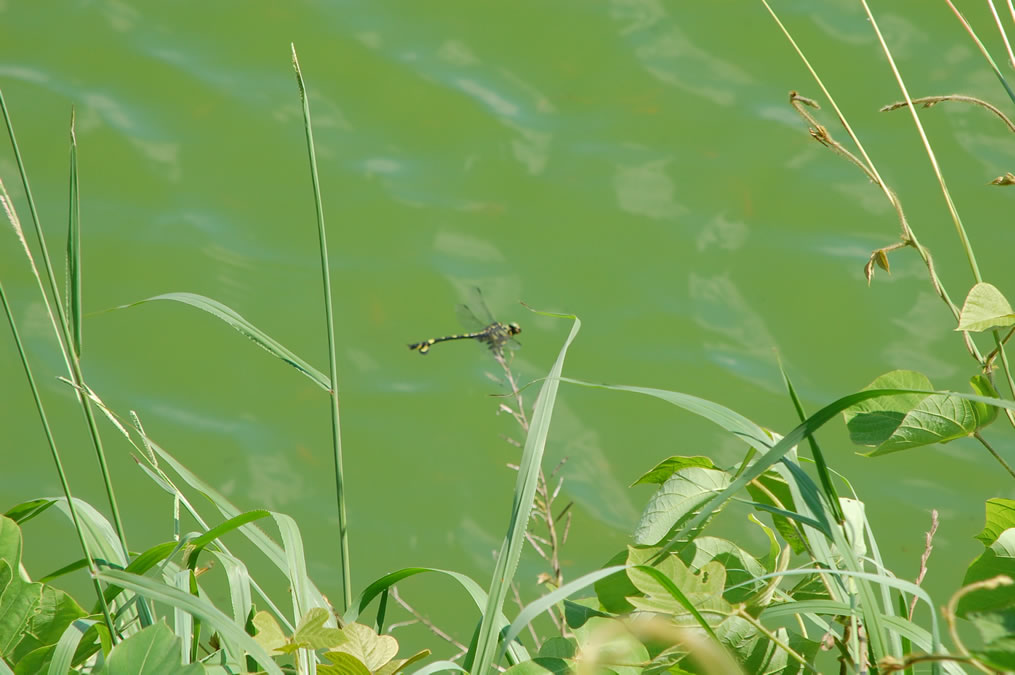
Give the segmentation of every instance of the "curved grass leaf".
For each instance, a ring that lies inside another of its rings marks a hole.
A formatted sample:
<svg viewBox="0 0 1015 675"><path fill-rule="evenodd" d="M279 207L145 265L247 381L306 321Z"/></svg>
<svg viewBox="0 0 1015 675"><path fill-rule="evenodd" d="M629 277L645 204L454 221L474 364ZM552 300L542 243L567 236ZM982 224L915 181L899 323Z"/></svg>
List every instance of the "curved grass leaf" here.
<svg viewBox="0 0 1015 675"><path fill-rule="evenodd" d="M460 665L451 661L444 660L433 662L422 668L414 672L413 675L431 675L432 673L447 672L468 672Z"/></svg>
<svg viewBox="0 0 1015 675"><path fill-rule="evenodd" d="M47 675L66 675L70 670L73 662L73 658L82 639L91 627L96 624L96 621L82 618L74 621L66 628L58 641L48 668Z"/></svg>
<svg viewBox="0 0 1015 675"><path fill-rule="evenodd" d="M376 580L366 587L352 603L348 611L343 615L342 620L343 624L355 622L373 599L402 580L421 573L432 572L447 575L459 583L467 592L481 611L487 607L488 601L487 593L472 579L463 574L437 568L417 567L399 569ZM531 657L520 644L512 643L511 649L513 659L517 662L526 661ZM497 629L501 630L509 624L502 611L497 617Z"/></svg>
<svg viewBox="0 0 1015 675"><path fill-rule="evenodd" d="M200 620L221 635L223 647L230 656L230 661L234 664L242 663L244 652L252 657L271 675L282 675L282 671L256 641L246 633L242 624L235 623L207 600L148 578L116 570L99 570L98 578L102 581L119 585L147 598L181 610Z"/></svg>
<svg viewBox="0 0 1015 675"><path fill-rule="evenodd" d="M115 308L123 309L158 300L170 300L180 302L202 310L220 319L269 353L292 366L305 375L323 389L331 394L332 390L329 378L270 336L233 310L225 305L205 296L187 292L176 292L158 295Z"/></svg>
<svg viewBox="0 0 1015 675"><path fill-rule="evenodd" d="M515 640L528 625L537 617L573 594L611 575L630 568L626 565L615 565L586 574L541 597L528 605L522 610L504 633L496 661L502 658L506 645L513 644Z"/></svg>
<svg viewBox="0 0 1015 675"><path fill-rule="evenodd" d="M180 639L174 635L166 624L159 623L142 630L115 646L109 655L105 664L96 671L96 675L163 675L167 673L182 675L201 675L206 671L201 664L192 663L185 666L181 661Z"/></svg>

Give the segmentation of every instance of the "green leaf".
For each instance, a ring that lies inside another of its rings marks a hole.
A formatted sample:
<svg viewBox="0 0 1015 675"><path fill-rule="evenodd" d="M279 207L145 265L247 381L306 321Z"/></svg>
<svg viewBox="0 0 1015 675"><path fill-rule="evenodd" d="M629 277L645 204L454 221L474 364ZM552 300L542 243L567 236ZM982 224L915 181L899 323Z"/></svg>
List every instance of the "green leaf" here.
<svg viewBox="0 0 1015 675"><path fill-rule="evenodd" d="M1002 574L1015 580L1015 527L1002 532L990 545L967 569L963 582L963 586L993 578ZM959 602L957 615L966 618L978 613L989 612L1015 612L1015 585L1007 585L996 588L976 590L963 595Z"/></svg>
<svg viewBox="0 0 1015 675"><path fill-rule="evenodd" d="M222 645L233 664L240 661L244 652L258 662L262 668L272 675L281 675L282 671L259 644L245 632L245 626L238 625L203 597L199 597L152 579L116 570L100 570L96 578L105 583L114 583L157 602L165 604L191 615L219 634Z"/></svg>
<svg viewBox="0 0 1015 675"><path fill-rule="evenodd" d="M746 602L755 591L764 586L764 582L759 581L754 584L750 583L767 572L764 566L749 553L728 540L709 536L699 536L690 542L679 554L680 559L692 570L702 570L709 562L716 561L726 570L725 586L741 586L728 593L724 592L727 602L734 603Z"/></svg>
<svg viewBox="0 0 1015 675"><path fill-rule="evenodd" d="M379 635L371 628L362 624L350 623L342 628L346 641L330 650L326 655L333 663L337 663L331 654L340 653L352 655L372 672L380 668L397 656L398 646L397 640L389 635Z"/></svg>
<svg viewBox="0 0 1015 675"><path fill-rule="evenodd" d="M986 519L984 529L975 537L988 547L994 543L1002 532L1011 528L1015 528L1015 500L996 498L991 498L986 503Z"/></svg>
<svg viewBox="0 0 1015 675"><path fill-rule="evenodd" d="M650 500L643 513L633 535L633 543L641 545L654 545L661 541L672 529L695 516L704 504L728 487L731 481L729 474L724 471L697 467L689 467L678 471L668 478Z"/></svg>
<svg viewBox="0 0 1015 675"><path fill-rule="evenodd" d="M325 626L326 622L331 618L331 613L322 608L312 608L303 617L293 635L293 641L301 646L307 646L312 649L328 649L337 648L348 640L347 634L341 629Z"/></svg>
<svg viewBox="0 0 1015 675"><path fill-rule="evenodd" d="M650 659L646 648L620 621L610 618L593 618L584 626L575 631L575 636L580 646L582 668L587 667L589 672L602 672L601 668L607 668L618 675L640 675L644 670L639 666Z"/></svg>
<svg viewBox="0 0 1015 675"><path fill-rule="evenodd" d="M1011 672L1015 669L1015 613L1010 611L1002 613L988 613L972 617L972 622L979 632L983 644L982 648L972 652L976 657L992 668L998 671Z"/></svg>
<svg viewBox="0 0 1015 675"><path fill-rule="evenodd" d="M999 413L998 407L987 405L981 402L971 402L975 408L978 421L977 428L978 429L988 426L995 421ZM1000 395L989 379L983 375L974 375L970 380L970 385L974 392L982 396L1000 398Z"/></svg>
<svg viewBox="0 0 1015 675"><path fill-rule="evenodd" d="M181 652L180 641L166 624L161 621L131 636L114 647L104 667L98 670L99 675L200 675L204 673L204 667L199 664L184 665L181 660Z"/></svg>
<svg viewBox="0 0 1015 675"><path fill-rule="evenodd" d="M257 630L254 639L266 652L273 656L281 654L281 648L288 643L288 638L274 617L268 612L263 610L256 613L251 621Z"/></svg>
<svg viewBox="0 0 1015 675"><path fill-rule="evenodd" d="M55 504L55 500L43 498L29 501L11 507L4 515L21 525L42 513Z"/></svg>
<svg viewBox="0 0 1015 675"><path fill-rule="evenodd" d="M937 443L941 443L968 436L995 417L997 409L967 399L945 394L920 394L912 393L868 399L847 408L843 413L852 441L857 444L876 447L868 456L876 456ZM880 376L863 390L890 389L910 389L933 390L931 382L923 375L914 371L896 370ZM979 381L975 386L983 386Z"/></svg>
<svg viewBox="0 0 1015 675"><path fill-rule="evenodd" d="M326 391L331 392L331 386L329 378L270 336L265 333L229 307L210 298L197 294L185 292L174 292L151 297L130 304L117 307L117 309L124 309L157 300L172 300L186 304L202 310L222 320L263 349L297 369Z"/></svg>
<svg viewBox="0 0 1015 675"><path fill-rule="evenodd" d="M623 614L635 610L626 597L637 594L639 590L633 585L625 572L621 570L598 581L593 585L596 595L603 609L614 614ZM603 567L611 567L625 564L629 555L628 550L618 552Z"/></svg>
<svg viewBox="0 0 1015 675"><path fill-rule="evenodd" d="M427 657L432 653L429 649L424 649L407 658L403 659L394 659L375 671L373 675L393 675L404 670L410 665Z"/></svg>
<svg viewBox="0 0 1015 675"><path fill-rule="evenodd" d="M594 616L609 616L597 609L597 597L574 600L564 600L565 619L567 626L571 628L576 628L584 624L590 618Z"/></svg>
<svg viewBox="0 0 1015 675"><path fill-rule="evenodd" d="M790 511L794 511L794 503L791 489L785 478L775 471L768 471L747 485L748 492L756 502ZM797 529L789 519L784 516L772 514L773 523L777 531L791 547L794 553L800 554L806 550L806 546Z"/></svg>
<svg viewBox="0 0 1015 675"><path fill-rule="evenodd" d="M48 586L43 586L41 590L41 598L28 622L25 635L15 651L13 660L18 661L24 654L42 648L49 648L55 646L67 628L77 619L84 617L86 613L71 596L61 590Z"/></svg>
<svg viewBox="0 0 1015 675"><path fill-rule="evenodd" d="M643 475L629 487L644 483L663 484L668 478L681 469L689 467L698 467L710 469L714 468L714 464L710 458L702 456L693 456L689 457L679 456L673 456L661 462L648 472Z"/></svg>
<svg viewBox="0 0 1015 675"><path fill-rule="evenodd" d="M996 287L988 283L981 282L975 285L968 294L960 314L957 330L979 332L999 327L1006 327L1015 324L1015 314L1006 298Z"/></svg>
<svg viewBox="0 0 1015 675"><path fill-rule="evenodd" d="M22 542L20 529L14 521L5 517L0 517L0 657L11 658L22 639L26 637L27 632L42 600L43 584L25 580L20 573Z"/></svg>

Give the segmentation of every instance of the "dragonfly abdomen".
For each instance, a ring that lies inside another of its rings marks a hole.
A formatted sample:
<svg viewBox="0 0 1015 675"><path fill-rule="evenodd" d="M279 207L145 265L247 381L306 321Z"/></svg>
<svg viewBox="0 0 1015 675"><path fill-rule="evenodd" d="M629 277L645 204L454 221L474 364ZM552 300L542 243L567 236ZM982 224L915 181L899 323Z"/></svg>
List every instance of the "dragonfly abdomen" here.
<svg viewBox="0 0 1015 675"><path fill-rule="evenodd" d="M410 344L408 348L418 351L422 354L426 354L433 345L440 342L464 339L475 339L484 343L495 353L501 353L505 342L515 335L521 332L521 328L515 323L505 324L498 322L493 322L481 331L470 333L450 335L438 338L432 338L418 343Z"/></svg>

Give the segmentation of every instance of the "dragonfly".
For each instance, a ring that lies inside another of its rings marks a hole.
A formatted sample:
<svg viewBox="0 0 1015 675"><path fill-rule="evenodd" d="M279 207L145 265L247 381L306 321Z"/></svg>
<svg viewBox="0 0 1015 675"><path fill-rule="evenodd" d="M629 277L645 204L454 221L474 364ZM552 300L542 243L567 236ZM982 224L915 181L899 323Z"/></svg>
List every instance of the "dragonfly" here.
<svg viewBox="0 0 1015 675"><path fill-rule="evenodd" d="M494 319L485 302L479 288L473 288L476 308L480 310L485 319L481 321L468 305L458 305L457 312L460 322L465 326L473 328L472 332L449 335L437 338L433 338L408 345L410 349L426 355L434 344L455 340L476 340L486 345L497 356L502 356L504 347L516 348L521 345L513 338L523 330L517 322L503 323Z"/></svg>

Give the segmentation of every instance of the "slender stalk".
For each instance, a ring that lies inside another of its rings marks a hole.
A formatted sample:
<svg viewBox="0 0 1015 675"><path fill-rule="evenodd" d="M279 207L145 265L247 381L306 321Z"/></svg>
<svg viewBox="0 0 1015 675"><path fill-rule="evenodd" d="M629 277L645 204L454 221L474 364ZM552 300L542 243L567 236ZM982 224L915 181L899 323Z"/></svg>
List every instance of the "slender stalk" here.
<svg viewBox="0 0 1015 675"><path fill-rule="evenodd" d="M90 402L84 392L84 379L76 353L72 356L70 347L73 343L70 327L64 309L45 240L24 164L16 139L11 119L3 96L0 90L0 112L2 112L22 181L40 248L50 293L55 301L51 304L37 270L33 265L44 302L52 320L55 305L57 320L53 322L59 345L72 380L76 386L78 396L89 430L112 514L114 525L125 557L129 557L129 551L103 447Z"/></svg>
<svg viewBox="0 0 1015 675"><path fill-rule="evenodd" d="M77 512L66 475L32 372L17 329L15 321L4 292L2 283L0 283L0 302L7 317L15 343L35 404L51 453L68 507L69 512L91 575L91 579L100 604L106 627L115 642L117 634L100 584L97 577L98 568L90 552Z"/></svg>
<svg viewBox="0 0 1015 675"><path fill-rule="evenodd" d="M308 99L294 45L291 44L291 53L303 109L306 136L317 219L329 357L331 390L330 394L332 439L335 475L337 505L339 521L339 547L343 586L343 612L349 610L351 599L351 565L349 550L339 409L337 386L337 357L335 345L333 309L326 233Z"/></svg>

